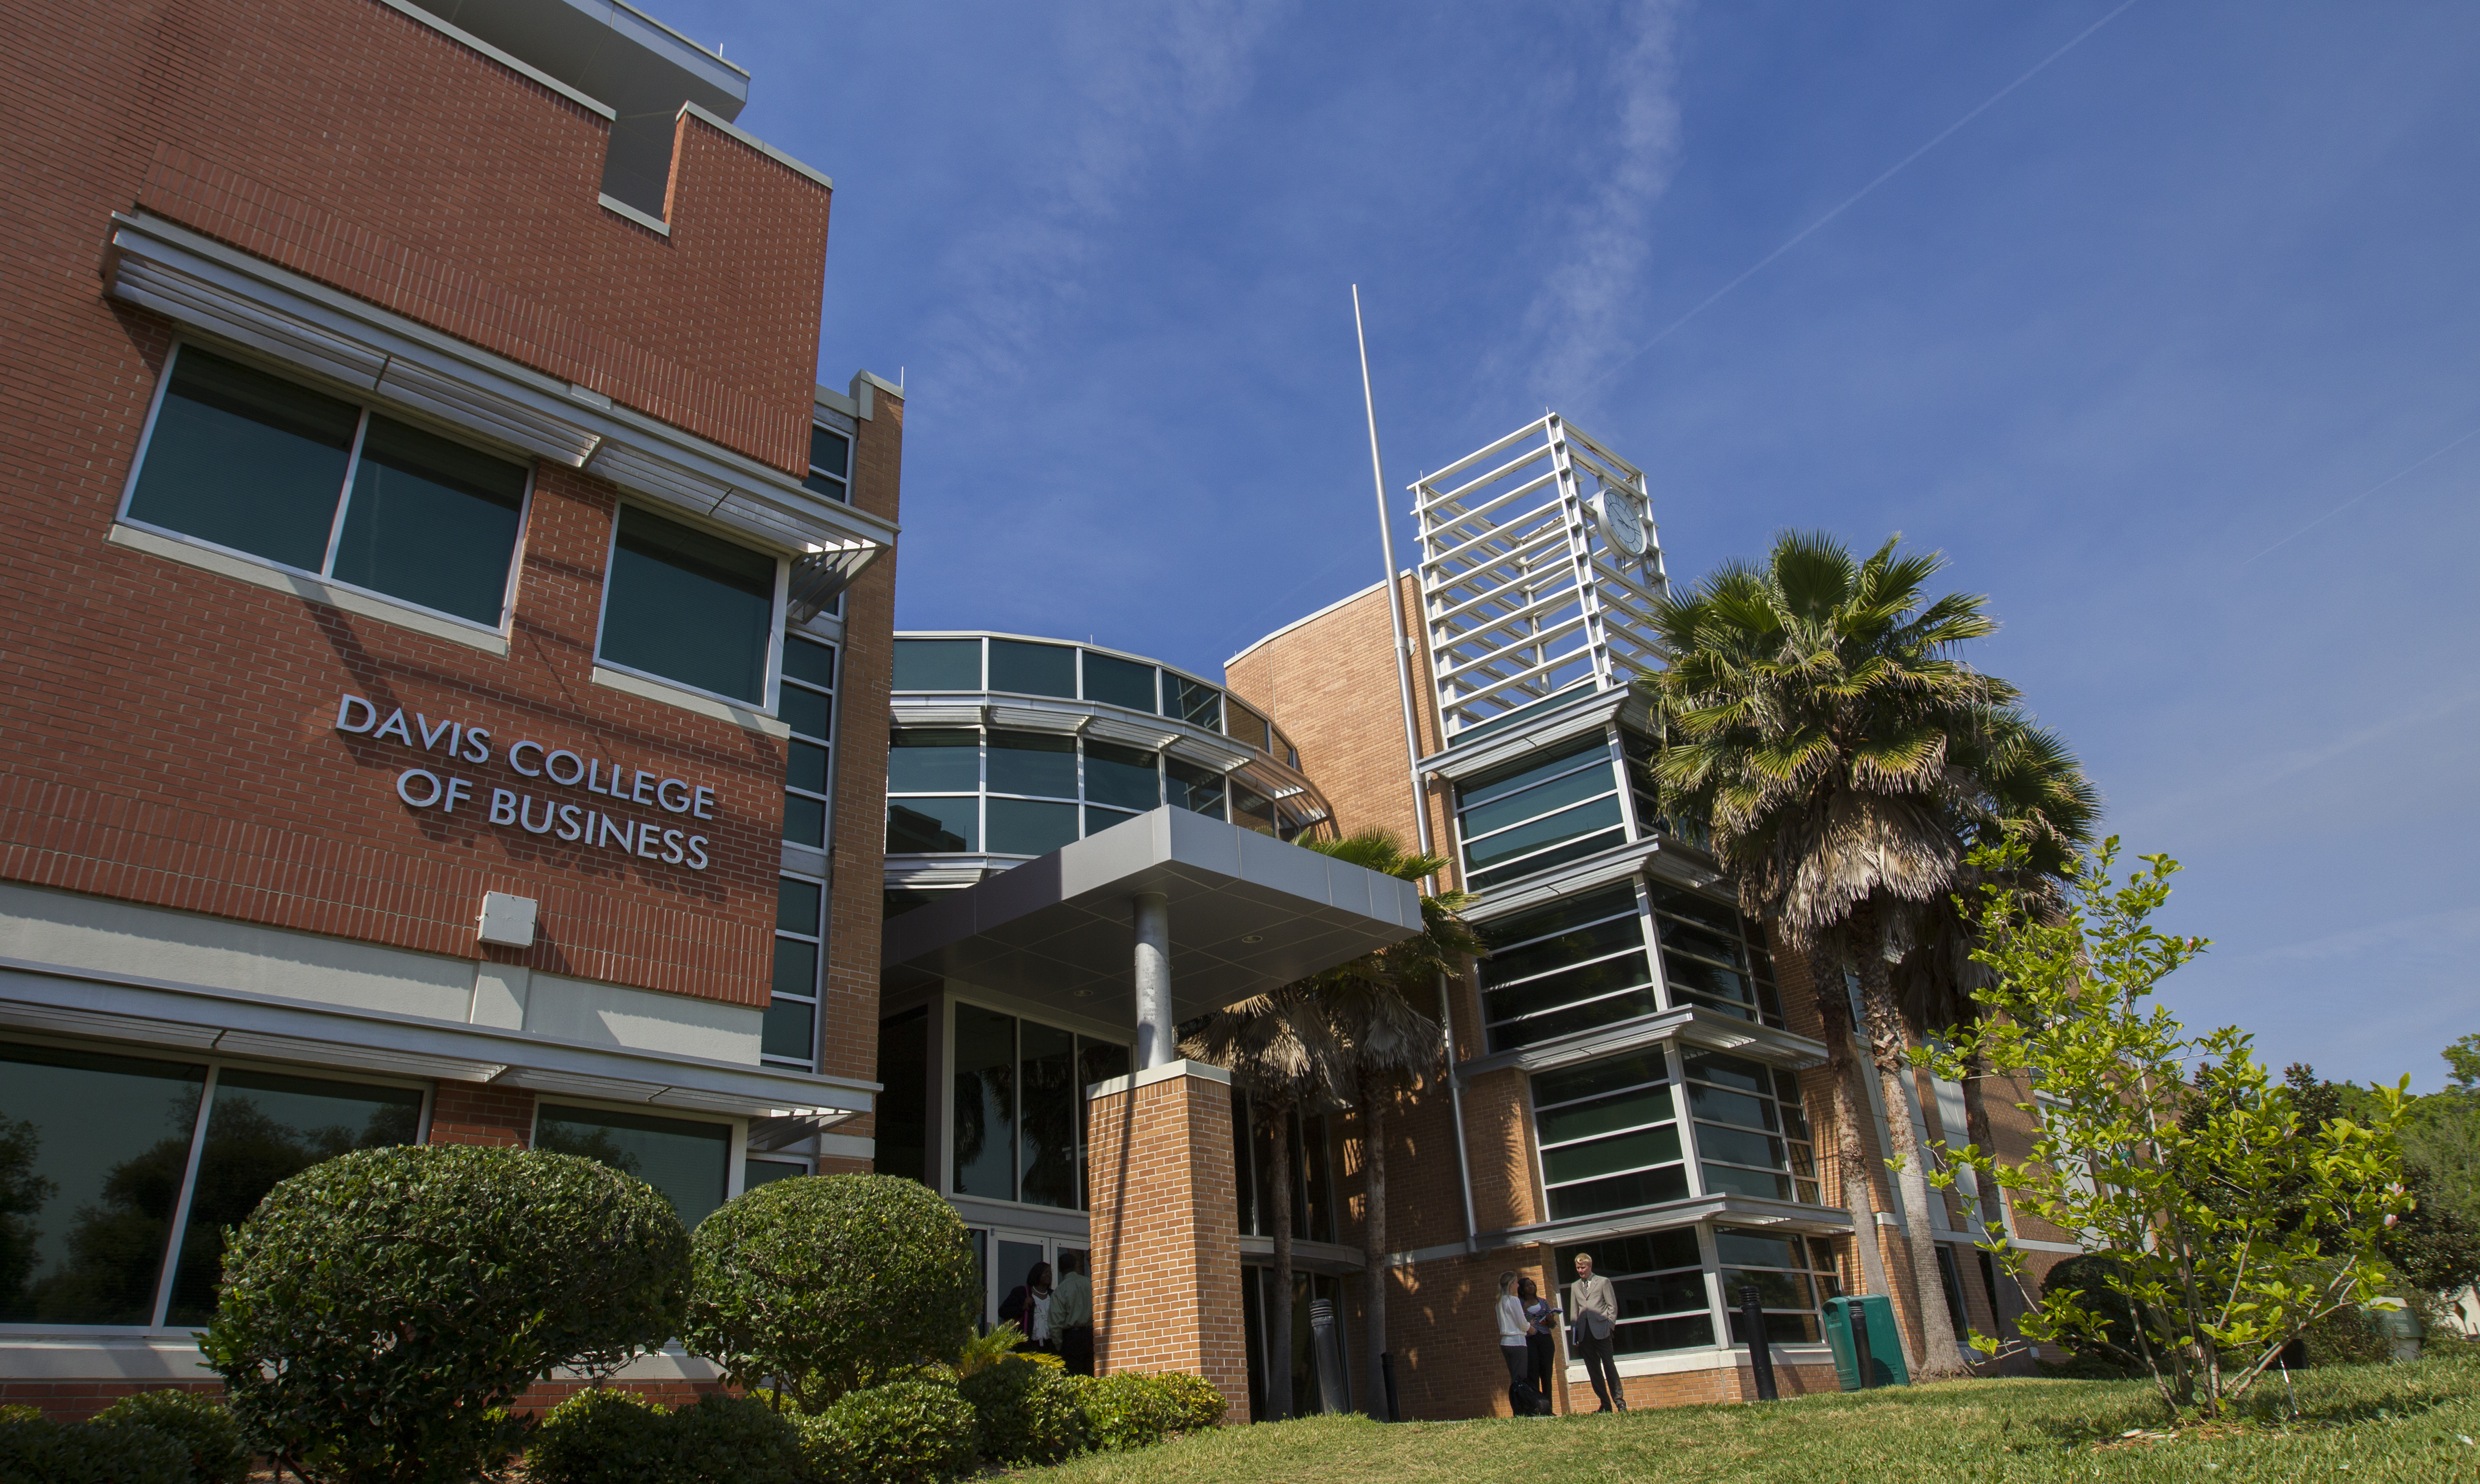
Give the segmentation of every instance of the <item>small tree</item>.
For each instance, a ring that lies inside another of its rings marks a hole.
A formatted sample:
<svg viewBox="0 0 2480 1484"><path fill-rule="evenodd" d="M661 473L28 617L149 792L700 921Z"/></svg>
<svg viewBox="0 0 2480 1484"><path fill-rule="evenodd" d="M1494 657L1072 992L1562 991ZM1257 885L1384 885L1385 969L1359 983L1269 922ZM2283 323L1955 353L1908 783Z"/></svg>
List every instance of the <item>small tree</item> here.
<svg viewBox="0 0 2480 1484"><path fill-rule="evenodd" d="M2086 1290L2055 1285L2017 1325L2025 1341L2131 1350L2170 1409L2213 1415L2245 1392L2312 1321L2372 1300L2383 1290L2380 1236L2409 1207L2396 1134L2402 1116L2401 1090L2377 1088L2365 1121L2303 1119L2294 1098L2253 1056L2248 1034L2233 1027L2191 1037L2166 1008L2147 1002L2163 977L2203 951L2206 940L2163 935L2148 921L2167 898L2177 863L2155 854L2121 886L2112 879L2116 838L2069 874L2070 910L2051 920L2020 913L2002 888L1989 888L1980 905L1991 946L1978 954L1997 981L1976 995L1987 1013L1918 1058L1950 1080L1975 1063L2027 1072L2036 1102L2019 1106L2036 1118L2029 1158L2009 1162L1976 1145L1944 1145L1950 1165L1931 1178L1947 1187L1957 1165L2015 1191L2018 1210L2069 1231L2110 1259L2100 1280L2125 1306L2090 1302ZM2000 1233L1985 1247L2020 1277L2023 1255ZM1995 1355L1999 1341L1976 1334L1975 1347Z"/></svg>
<svg viewBox="0 0 2480 1484"><path fill-rule="evenodd" d="M516 1435L504 1407L536 1379L559 1365L605 1371L669 1339L679 1323L687 1277L688 1239L669 1203L648 1184L586 1159L511 1149L412 1145L349 1153L278 1183L237 1232L225 1253L219 1311L198 1342L252 1441L312 1484L459 1482L502 1460Z"/></svg>
<svg viewBox="0 0 2480 1484"><path fill-rule="evenodd" d="M736 1385L774 1385L805 1413L821 1413L844 1393L953 1361L973 1332L984 1297L967 1229L952 1208L918 1183L899 1177L851 1174L772 1181L720 1209L701 1223L693 1237L693 1290L683 1337L689 1351L714 1361Z"/></svg>

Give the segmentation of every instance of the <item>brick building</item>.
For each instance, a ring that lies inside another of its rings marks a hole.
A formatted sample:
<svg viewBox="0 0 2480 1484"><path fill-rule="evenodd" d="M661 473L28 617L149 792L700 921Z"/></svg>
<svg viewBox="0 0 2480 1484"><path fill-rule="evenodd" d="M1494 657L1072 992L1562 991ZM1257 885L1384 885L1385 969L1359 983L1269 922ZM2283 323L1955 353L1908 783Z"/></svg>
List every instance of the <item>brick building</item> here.
<svg viewBox="0 0 2480 1484"><path fill-rule="evenodd" d="M0 385L8 720L0 749L0 1395L77 1416L130 1386L200 1382L191 1331L211 1305L220 1237L276 1176L354 1145L419 1140L596 1150L633 1163L693 1220L757 1180L868 1166L875 1076L884 731L838 722L886 706L903 401L876 377L815 384L830 181L734 126L748 75L633 10L543 0L103 0L22 11L5 72L14 105ZM692 1387L711 1373L659 1356L635 1371L645 1385Z"/></svg>

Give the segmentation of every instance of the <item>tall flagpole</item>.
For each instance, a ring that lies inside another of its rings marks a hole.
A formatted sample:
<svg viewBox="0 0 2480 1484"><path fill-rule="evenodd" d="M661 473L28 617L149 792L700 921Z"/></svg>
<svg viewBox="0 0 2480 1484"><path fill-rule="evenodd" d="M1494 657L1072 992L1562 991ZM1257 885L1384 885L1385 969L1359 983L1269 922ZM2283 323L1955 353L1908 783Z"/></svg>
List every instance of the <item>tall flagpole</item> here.
<svg viewBox="0 0 2480 1484"><path fill-rule="evenodd" d="M1391 532L1360 305L1356 283L1352 290L1373 470L1373 482L1379 514L1390 616L1395 640L1395 657L1419 849L1424 857L1433 853L1432 832L1418 768L1420 757L1409 659L1409 642L1391 536Z"/></svg>

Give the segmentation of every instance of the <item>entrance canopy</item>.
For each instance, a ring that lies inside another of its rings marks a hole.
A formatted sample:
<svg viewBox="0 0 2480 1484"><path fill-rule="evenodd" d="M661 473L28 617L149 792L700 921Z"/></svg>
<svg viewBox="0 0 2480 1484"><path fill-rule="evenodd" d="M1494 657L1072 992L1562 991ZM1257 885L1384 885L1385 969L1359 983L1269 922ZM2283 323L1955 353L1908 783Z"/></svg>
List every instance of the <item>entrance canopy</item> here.
<svg viewBox="0 0 2480 1484"><path fill-rule="evenodd" d="M889 921L881 959L891 985L943 976L1078 1014L1130 1024L1134 1019L1135 898L1158 893L1168 899L1170 1002L1176 1020L1197 1016L1409 937L1421 928L1416 886L1182 809L1164 806Z"/></svg>

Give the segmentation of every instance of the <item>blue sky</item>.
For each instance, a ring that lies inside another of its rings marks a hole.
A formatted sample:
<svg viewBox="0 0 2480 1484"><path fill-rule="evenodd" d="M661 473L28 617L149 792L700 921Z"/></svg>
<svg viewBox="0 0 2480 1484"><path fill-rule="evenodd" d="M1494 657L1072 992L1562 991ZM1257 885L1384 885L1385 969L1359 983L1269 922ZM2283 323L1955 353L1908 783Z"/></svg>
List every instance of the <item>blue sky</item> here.
<svg viewBox="0 0 2480 1484"><path fill-rule="evenodd" d="M2188 867L2169 923L2217 940L2169 995L2191 1022L2248 1026L2274 1064L2307 1057L2328 1076L2441 1081L2437 1047L2480 1026L2480 907L2469 844L2480 821L2480 588L2467 572L2480 542L2480 11L2463 4L1910 3L1360 5L652 4L660 17L755 71L747 127L837 178L820 377L904 370L910 407L898 622L1092 637L1198 669L1380 575L1347 289L1361 283L1393 487L1554 406L1649 471L1671 575L1689 580L1795 526L1944 549L1954 586L1987 594L2006 629L1976 654L2080 748L2131 849L2170 851Z"/></svg>

